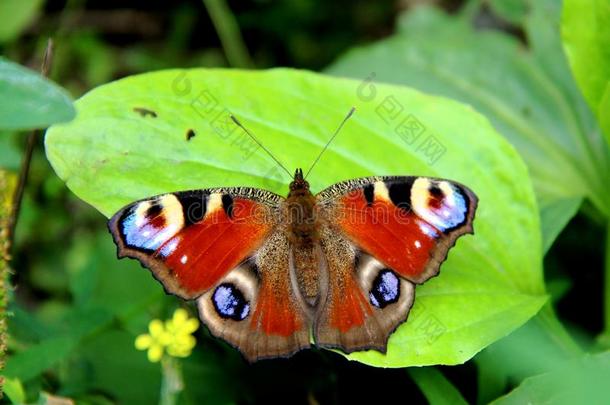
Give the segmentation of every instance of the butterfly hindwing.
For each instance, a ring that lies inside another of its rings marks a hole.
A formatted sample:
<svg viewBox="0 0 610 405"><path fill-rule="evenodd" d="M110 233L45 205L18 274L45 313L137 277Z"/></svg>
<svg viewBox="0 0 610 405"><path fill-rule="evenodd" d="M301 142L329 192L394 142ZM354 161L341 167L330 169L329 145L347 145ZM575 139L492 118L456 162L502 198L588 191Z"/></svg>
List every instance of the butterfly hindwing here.
<svg viewBox="0 0 610 405"><path fill-rule="evenodd" d="M265 358L288 356L302 349L310 346L309 333L311 322L292 287L289 272L289 244L283 232L275 231L265 242L255 255L232 271L216 286L197 300L201 318L213 334L222 338L239 349L249 361Z"/></svg>
<svg viewBox="0 0 610 405"><path fill-rule="evenodd" d="M227 272L236 267L262 245L277 221L277 210L282 198L272 193L252 188L221 188L171 193L157 196L130 204L114 215L109 222L109 228L118 247L118 256L135 258L152 271L154 275L163 285L167 292L188 299L196 298L214 286Z"/></svg>
<svg viewBox="0 0 610 405"><path fill-rule="evenodd" d="M316 323L315 331L316 341L322 345L339 347L347 351L370 348L385 351L387 340L392 331L406 319L414 298L414 284L420 284L438 273L440 264L446 259L448 251L460 235L472 232L472 223L478 199L466 186L446 180L421 177L395 177L363 178L335 184L316 196L328 226L321 240L326 249L329 272L328 297Z"/></svg>
<svg viewBox="0 0 610 405"><path fill-rule="evenodd" d="M319 309L318 316L314 325L314 335L317 346L339 348L348 353L358 350L375 349L384 352L388 337L396 327L406 319L414 299L414 285L401 277L371 256L355 248L353 244L331 228L326 228L322 231L321 243L326 256L328 272L328 290L325 302Z"/></svg>

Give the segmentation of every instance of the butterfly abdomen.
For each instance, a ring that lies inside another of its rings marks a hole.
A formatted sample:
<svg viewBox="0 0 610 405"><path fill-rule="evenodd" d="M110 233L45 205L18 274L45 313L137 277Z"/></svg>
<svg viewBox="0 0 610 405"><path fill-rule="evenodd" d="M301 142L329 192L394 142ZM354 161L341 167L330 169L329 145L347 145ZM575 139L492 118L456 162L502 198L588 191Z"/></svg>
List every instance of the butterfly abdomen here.
<svg viewBox="0 0 610 405"><path fill-rule="evenodd" d="M290 191L285 203L285 211L284 215L286 235L290 245L292 262L291 266L299 293L308 306L314 308L317 304L320 296L321 276L320 270L321 254L319 247L319 230L320 226L316 208L316 200L309 188L309 184L302 178L302 172L297 170L294 181L290 184Z"/></svg>

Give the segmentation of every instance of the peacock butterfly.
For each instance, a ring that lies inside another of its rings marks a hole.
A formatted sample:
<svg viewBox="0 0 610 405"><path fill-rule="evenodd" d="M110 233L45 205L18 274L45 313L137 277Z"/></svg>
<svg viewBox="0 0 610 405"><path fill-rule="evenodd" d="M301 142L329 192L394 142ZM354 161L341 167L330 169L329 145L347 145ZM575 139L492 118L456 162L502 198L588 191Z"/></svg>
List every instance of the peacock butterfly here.
<svg viewBox="0 0 610 405"><path fill-rule="evenodd" d="M345 352L372 349L385 353L389 336L407 317L414 300L415 286L438 274L440 266L459 236L473 232L472 224L478 200L475 194L464 185L444 179L408 176L377 176L344 181L333 185L315 195L311 191L302 170L297 168L286 199L266 190L247 187L217 188L168 193L135 202L118 211L109 221L109 228L118 247L118 256L138 259L162 284L167 292L188 300L196 299L201 319L215 336L222 338L240 350L249 361L275 357L286 357L311 346L311 336L318 347L339 348Z"/></svg>

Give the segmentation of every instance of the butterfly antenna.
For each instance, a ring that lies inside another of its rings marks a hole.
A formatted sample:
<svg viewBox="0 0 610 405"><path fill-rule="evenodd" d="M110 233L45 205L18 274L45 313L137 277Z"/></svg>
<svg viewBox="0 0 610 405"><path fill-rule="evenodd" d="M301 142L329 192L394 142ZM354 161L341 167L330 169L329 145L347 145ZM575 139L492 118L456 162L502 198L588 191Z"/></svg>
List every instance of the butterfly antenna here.
<svg viewBox="0 0 610 405"><path fill-rule="evenodd" d="M348 119L352 116L355 111L355 107L352 107L332 136L328 141L307 172L305 176L305 180L307 178L309 174L317 163L330 144L338 134Z"/></svg>
<svg viewBox="0 0 610 405"><path fill-rule="evenodd" d="M241 124L235 116L231 114L230 117L235 123L240 128L255 141L257 145L261 147L288 175L292 179L293 176L271 152L261 144L253 134Z"/></svg>

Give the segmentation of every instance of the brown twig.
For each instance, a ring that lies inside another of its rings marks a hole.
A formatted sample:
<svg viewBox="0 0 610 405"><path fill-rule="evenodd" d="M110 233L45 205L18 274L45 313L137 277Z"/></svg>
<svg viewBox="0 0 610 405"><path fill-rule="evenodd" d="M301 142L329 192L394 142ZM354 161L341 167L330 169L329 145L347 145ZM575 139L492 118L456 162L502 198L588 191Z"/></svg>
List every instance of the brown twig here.
<svg viewBox="0 0 610 405"><path fill-rule="evenodd" d="M17 186L12 202L11 213L8 223L8 235L7 239L9 244L8 249L13 245L15 230L20 211L23 196L29 173L33 151L38 137L42 135L42 130L33 130L28 136L24 153L23 160L21 164ZM54 45L52 39L48 39L46 49L40 71L42 76L47 77L52 63Z"/></svg>

